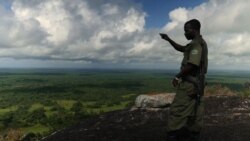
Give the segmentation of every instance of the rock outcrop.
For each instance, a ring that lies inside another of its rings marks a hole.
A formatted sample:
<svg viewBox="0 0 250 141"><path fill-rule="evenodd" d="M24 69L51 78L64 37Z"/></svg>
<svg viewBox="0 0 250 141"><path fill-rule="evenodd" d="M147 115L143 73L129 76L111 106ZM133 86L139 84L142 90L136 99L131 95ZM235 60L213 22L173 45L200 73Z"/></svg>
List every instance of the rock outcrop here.
<svg viewBox="0 0 250 141"><path fill-rule="evenodd" d="M128 109L106 113L100 116L93 118L85 120L82 122L60 131L42 140L44 141L166 141L166 132L168 112L168 108L163 108L160 110L149 110L142 108L137 108L133 110ZM232 96L213 96L205 98L205 118L204 116L205 125L202 131L202 141L248 141L250 137L250 99Z"/></svg>

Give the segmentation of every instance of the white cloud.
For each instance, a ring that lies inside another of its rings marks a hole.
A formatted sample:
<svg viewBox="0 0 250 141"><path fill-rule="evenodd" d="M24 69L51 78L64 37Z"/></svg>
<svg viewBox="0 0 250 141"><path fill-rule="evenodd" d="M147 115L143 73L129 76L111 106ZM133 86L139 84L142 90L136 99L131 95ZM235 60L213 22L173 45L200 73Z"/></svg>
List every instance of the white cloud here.
<svg viewBox="0 0 250 141"><path fill-rule="evenodd" d="M169 13L169 17L172 21L167 24L164 28L164 30L166 30L168 32L172 30L177 26L180 25L182 26L184 22L188 20L187 13L188 13L187 9L183 8L178 8L174 10Z"/></svg>
<svg viewBox="0 0 250 141"><path fill-rule="evenodd" d="M37 22L36 28L41 28L48 34L47 39L49 41L55 44L59 44L59 43L64 41L67 40L70 26L70 16L68 12L64 9L64 5L63 1L43 1L43 3L39 3L35 5L31 6L28 6L22 3L22 1L15 1L13 4L12 9L14 13L16 18L18 19L20 23L24 25L25 27L29 28L33 25L30 25L31 21L33 21Z"/></svg>
<svg viewBox="0 0 250 141"><path fill-rule="evenodd" d="M183 35L183 25L189 19L196 18L200 20L202 25L202 33L208 44L209 48L209 65L215 68L234 64L244 64L249 63L250 57L250 21L248 17L250 2L249 0L211 0L195 7L191 8L180 7L175 9L169 13L170 20L164 27L157 29L145 29L145 18L147 14L141 8L136 2L120 0L75 0L71 1L65 0L45 0L39 1L13 0L10 10L0 6L0 32L5 34L0 34L0 58L28 59L45 60L53 62L58 59L62 65L63 61L67 64L77 62L76 64L107 63L124 64L172 64L176 64L175 69L179 65L182 55L174 50L169 44L161 39L158 34L161 31L165 32L176 41L182 44L188 43Z"/></svg>
<svg viewBox="0 0 250 141"><path fill-rule="evenodd" d="M75 0L70 2L66 0L54 1L49 0L37 1L16 0L12 2L11 11L4 10L0 10L3 17L1 17L0 31L7 34L0 38L0 57L21 58L48 59L75 60L100 61L113 61L119 58L123 52L132 47L134 35L144 31L145 19L145 13L137 7L135 3L128 4L123 2L122 0L114 1L110 0L110 2L105 0L96 1L86 0Z"/></svg>
<svg viewBox="0 0 250 141"><path fill-rule="evenodd" d="M118 13L119 11L118 7L119 6L115 5L108 3L109 4L105 4L102 6L104 15L114 15Z"/></svg>

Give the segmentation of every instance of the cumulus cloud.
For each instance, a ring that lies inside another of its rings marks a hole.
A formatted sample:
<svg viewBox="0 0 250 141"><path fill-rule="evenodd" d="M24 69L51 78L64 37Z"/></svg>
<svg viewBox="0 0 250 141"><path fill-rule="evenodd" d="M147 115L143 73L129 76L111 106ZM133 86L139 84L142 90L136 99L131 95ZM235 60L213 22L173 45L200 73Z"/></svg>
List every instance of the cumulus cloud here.
<svg viewBox="0 0 250 141"><path fill-rule="evenodd" d="M172 30L180 24L182 24L188 20L188 15L187 17L188 11L186 8L178 8L174 10L169 13L169 17L172 21L170 22L164 27L167 32Z"/></svg>
<svg viewBox="0 0 250 141"><path fill-rule="evenodd" d="M163 27L156 29L148 29L144 27L146 23L145 18L147 14L136 1L112 0L75 0L71 1L65 0L35 0L31 1L27 0L13 0L5 7L1 2L0 11L0 32L2 33L0 39L0 58L9 58L27 60L44 60L50 62L58 61L61 65L65 60L65 64L73 63L80 64L104 64L108 63L119 64L135 64L139 63L144 64L178 64L183 56L178 53L166 42L160 39L158 33L161 32L166 32L178 42L182 44L188 43L183 35L183 24L189 19L196 18L200 20L202 25L202 33L207 41L209 48L209 56L210 66L215 66L249 63L250 53L250 26L250 22L248 17L250 2L249 0L210 0L202 4L192 8L179 7L169 13L170 21Z"/></svg>
<svg viewBox="0 0 250 141"><path fill-rule="evenodd" d="M2 34L0 41L0 57L23 58L51 59L62 60L76 60L89 61L93 60L106 61L114 61L120 57L126 49L131 48L135 34L143 33L145 22L145 13L137 7L137 5L133 3L125 3L121 0L114 1L110 0L109 1L103 0L96 1L90 0L79 0L69 1L65 0L55 1L48 0L40 1L14 0L11 5L10 9L6 9L2 6L0 10L1 20L0 29L1 33L7 33L4 35Z"/></svg>

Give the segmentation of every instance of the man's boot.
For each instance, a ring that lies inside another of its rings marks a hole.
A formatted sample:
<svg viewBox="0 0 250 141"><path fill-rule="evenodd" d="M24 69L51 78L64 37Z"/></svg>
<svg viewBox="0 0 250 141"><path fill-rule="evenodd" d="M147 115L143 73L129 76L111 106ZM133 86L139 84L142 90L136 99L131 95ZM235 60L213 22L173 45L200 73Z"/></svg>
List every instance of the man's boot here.
<svg viewBox="0 0 250 141"><path fill-rule="evenodd" d="M200 136L200 132L190 132L189 141L201 141Z"/></svg>
<svg viewBox="0 0 250 141"><path fill-rule="evenodd" d="M178 136L168 136L167 139L167 141L179 141L177 137Z"/></svg>
<svg viewBox="0 0 250 141"><path fill-rule="evenodd" d="M193 140L189 140L190 136L190 132L186 129L188 128L183 128L179 130L178 135L178 141L191 141Z"/></svg>
<svg viewBox="0 0 250 141"><path fill-rule="evenodd" d="M177 131L170 131L172 132L168 132L167 137L167 141L179 141L178 138L178 136Z"/></svg>

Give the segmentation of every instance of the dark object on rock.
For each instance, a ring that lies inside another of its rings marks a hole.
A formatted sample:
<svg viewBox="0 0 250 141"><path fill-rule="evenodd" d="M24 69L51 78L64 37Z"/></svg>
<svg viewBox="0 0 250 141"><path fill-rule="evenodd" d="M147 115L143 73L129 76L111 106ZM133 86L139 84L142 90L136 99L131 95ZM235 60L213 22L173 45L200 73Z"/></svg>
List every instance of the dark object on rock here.
<svg viewBox="0 0 250 141"><path fill-rule="evenodd" d="M45 141L166 141L167 139L166 129L167 125L168 108L162 108L164 109L152 110L140 109L130 110L130 109L105 113L104 115L86 120L83 122L60 131L42 140ZM206 107L205 112L205 126L201 134L202 141L245 141L249 140L250 136L250 99L245 99L238 97L207 97L205 100Z"/></svg>

